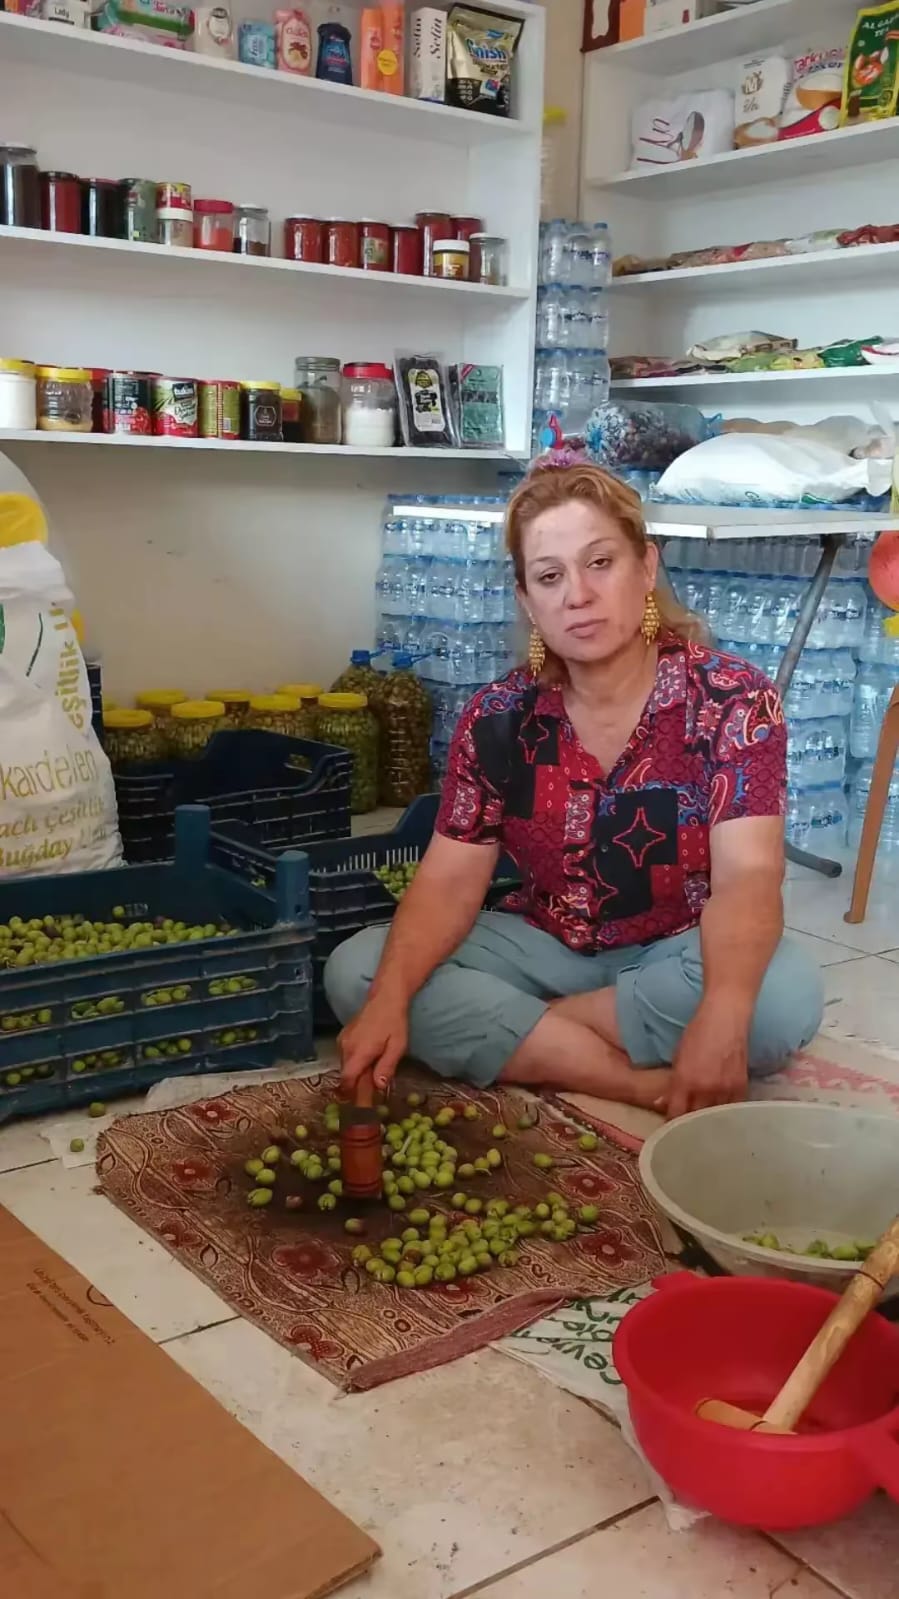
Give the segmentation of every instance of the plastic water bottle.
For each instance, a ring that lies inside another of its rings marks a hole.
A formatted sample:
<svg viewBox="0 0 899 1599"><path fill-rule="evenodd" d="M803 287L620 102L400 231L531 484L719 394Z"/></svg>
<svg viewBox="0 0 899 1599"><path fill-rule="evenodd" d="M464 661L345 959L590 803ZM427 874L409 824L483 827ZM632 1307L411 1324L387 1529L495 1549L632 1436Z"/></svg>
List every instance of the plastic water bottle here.
<svg viewBox="0 0 899 1599"><path fill-rule="evenodd" d="M893 637L883 632L883 622L895 614L878 600L871 589L867 587L866 592L868 602L864 626L859 647L860 661L893 666L899 679L899 637Z"/></svg>
<svg viewBox="0 0 899 1599"><path fill-rule="evenodd" d="M788 720L788 778L796 787L808 787L843 782L848 748L848 719L829 718L825 719Z"/></svg>
<svg viewBox="0 0 899 1599"><path fill-rule="evenodd" d="M882 724L896 681L895 671L889 667L864 663L860 668L856 681L850 728L850 750L854 758L862 760L874 760Z"/></svg>
<svg viewBox="0 0 899 1599"><path fill-rule="evenodd" d="M873 763L868 762L859 767L851 786L849 829L849 844L856 849L860 842L865 812L870 792L873 770ZM899 855L899 766L896 767L890 784L878 846L878 855L885 854Z"/></svg>
<svg viewBox="0 0 899 1599"><path fill-rule="evenodd" d="M567 246L572 224L563 219L554 219L541 224L539 242L539 276L541 284L558 283L565 281L567 266Z"/></svg>
<svg viewBox="0 0 899 1599"><path fill-rule="evenodd" d="M611 247L608 226L604 222L595 223L577 222L572 224L564 245L564 256L565 266L563 280L571 285L584 288L603 288L609 283L611 274Z"/></svg>
<svg viewBox="0 0 899 1599"><path fill-rule="evenodd" d="M593 289L584 292L581 343L583 347L592 351L607 351L609 338L609 316L607 295L603 289Z"/></svg>
<svg viewBox="0 0 899 1599"><path fill-rule="evenodd" d="M841 784L830 784L803 786L790 783L787 790L785 824L787 836L794 845L820 855L827 855L845 846L847 833L847 807L845 794Z"/></svg>
<svg viewBox="0 0 899 1599"><path fill-rule="evenodd" d="M565 334L563 324L563 313L565 301L565 291L559 283L551 283L540 287L537 291L536 324L536 344L538 349L562 348L565 344Z"/></svg>

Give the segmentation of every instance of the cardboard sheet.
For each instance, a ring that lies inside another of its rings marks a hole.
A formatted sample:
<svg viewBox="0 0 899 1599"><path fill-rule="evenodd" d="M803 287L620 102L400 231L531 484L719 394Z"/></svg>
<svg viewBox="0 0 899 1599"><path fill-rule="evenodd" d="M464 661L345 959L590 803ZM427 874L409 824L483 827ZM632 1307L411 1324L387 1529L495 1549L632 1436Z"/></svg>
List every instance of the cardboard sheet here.
<svg viewBox="0 0 899 1599"><path fill-rule="evenodd" d="M92 1285L0 1206L0 1589L17 1599L245 1599L249 1593L271 1599L318 1599L366 1569L379 1552L377 1545L248 1432L164 1352L107 1302Z"/></svg>

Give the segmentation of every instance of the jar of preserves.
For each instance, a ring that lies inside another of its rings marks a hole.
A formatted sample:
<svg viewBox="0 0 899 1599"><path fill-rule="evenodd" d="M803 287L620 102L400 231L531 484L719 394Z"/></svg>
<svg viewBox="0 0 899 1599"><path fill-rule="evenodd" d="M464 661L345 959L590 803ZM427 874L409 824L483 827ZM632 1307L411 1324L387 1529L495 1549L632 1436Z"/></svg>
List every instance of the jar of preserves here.
<svg viewBox="0 0 899 1599"><path fill-rule="evenodd" d="M502 287L507 281L507 239L480 232L472 235L470 241L470 257L469 276L471 281Z"/></svg>
<svg viewBox="0 0 899 1599"><path fill-rule="evenodd" d="M0 146L0 223L11 226L41 228L41 201L39 175L36 152L33 147L11 144Z"/></svg>
<svg viewBox="0 0 899 1599"><path fill-rule="evenodd" d="M251 697L249 691L232 689L220 690L216 689L208 692L206 699L220 702L225 710L222 719L222 727L230 729L238 729L245 725Z"/></svg>
<svg viewBox="0 0 899 1599"><path fill-rule="evenodd" d="M188 700L188 695L182 691L174 689L153 689L139 692L135 697L135 702L138 708L148 711L152 714L156 722L163 730L167 728L173 706Z"/></svg>
<svg viewBox="0 0 899 1599"><path fill-rule="evenodd" d="M432 276L444 279L467 280L469 276L470 254L470 246L467 241L459 239L439 239L434 241L432 248Z"/></svg>
<svg viewBox="0 0 899 1599"><path fill-rule="evenodd" d="M233 253L256 256L269 256L271 245L271 225L267 208L253 205L237 205L235 210Z"/></svg>
<svg viewBox="0 0 899 1599"><path fill-rule="evenodd" d="M483 232L484 226L482 219L472 216L451 216L449 233L455 238L469 241L475 233Z"/></svg>
<svg viewBox="0 0 899 1599"><path fill-rule="evenodd" d="M14 358L2 358L0 362L0 428L21 431L31 431L36 429L36 378L34 365L30 362Z"/></svg>
<svg viewBox="0 0 899 1599"><path fill-rule="evenodd" d="M356 222L343 219L333 218L326 223L326 260L329 265L344 268L358 268L360 264L360 225Z"/></svg>
<svg viewBox="0 0 899 1599"><path fill-rule="evenodd" d="M119 180L86 178L80 180L81 196L81 232L87 236L120 239L125 237L124 216L124 194Z"/></svg>
<svg viewBox="0 0 899 1599"><path fill-rule="evenodd" d="M173 706L166 729L170 753L177 759L188 760L198 759L203 756L212 737L225 726L225 707L222 701L211 700L185 700Z"/></svg>
<svg viewBox="0 0 899 1599"><path fill-rule="evenodd" d="M422 235L422 246L423 256L422 271L425 276L432 276L432 250L435 239L444 239L452 236L451 220L448 213L428 212L416 213L415 223Z"/></svg>
<svg viewBox="0 0 899 1599"><path fill-rule="evenodd" d="M422 275L423 248L422 233L414 224L403 224L392 227L392 246L391 267L394 272L409 275Z"/></svg>
<svg viewBox="0 0 899 1599"><path fill-rule="evenodd" d="M432 704L426 689L413 670L413 657L401 651L394 656L394 669L385 679L381 693L381 773L380 802L393 806L406 806L418 795L429 791L431 786L430 747Z"/></svg>
<svg viewBox="0 0 899 1599"><path fill-rule="evenodd" d="M305 443L336 444L341 443L341 364L335 357L301 356L295 360L295 384L300 396L300 440Z"/></svg>
<svg viewBox="0 0 899 1599"><path fill-rule="evenodd" d="M37 427L43 431L61 431L85 433L92 431L93 387L91 373L88 369L69 367L37 366L36 373Z"/></svg>
<svg viewBox="0 0 899 1599"><path fill-rule="evenodd" d="M286 259L311 263L323 263L325 259L325 223L321 220L304 216L295 216L286 218L284 226L284 254Z"/></svg>
<svg viewBox="0 0 899 1599"><path fill-rule="evenodd" d="M195 248L232 253L234 237L235 213L233 203L224 200L199 198L194 201L193 216L193 243Z"/></svg>
<svg viewBox="0 0 899 1599"><path fill-rule="evenodd" d="M300 738L312 739L316 738L316 730L318 714L318 701L322 691L321 685L312 683L281 684L276 691L280 695L288 696L297 700L299 708L294 717L293 735Z"/></svg>
<svg viewBox="0 0 899 1599"><path fill-rule="evenodd" d="M49 231L81 234L81 190L79 178L73 173L50 171L40 173L41 212L41 226Z"/></svg>
<svg viewBox="0 0 899 1599"><path fill-rule="evenodd" d="M278 443L282 442L282 417L280 385L272 380L247 380L240 383L241 425L241 438L248 441Z"/></svg>
<svg viewBox="0 0 899 1599"><path fill-rule="evenodd" d="M360 224L360 266L365 270L385 272L391 270L391 228L385 223L369 219L363 219Z"/></svg>
<svg viewBox="0 0 899 1599"><path fill-rule="evenodd" d="M294 720L300 707L300 701L293 696L281 694L251 696L245 723L246 728L259 729L293 737Z"/></svg>
<svg viewBox="0 0 899 1599"><path fill-rule="evenodd" d="M352 756L351 797L350 802L352 814L363 814L376 808L378 801L379 734L378 722L370 709L365 695L356 693L330 693L320 696L316 735L321 741L349 750Z"/></svg>
<svg viewBox="0 0 899 1599"><path fill-rule="evenodd" d="M151 711L141 709L125 709L104 705L103 714L103 741L105 750L113 768L131 764L156 764L164 761L166 753L165 741Z"/></svg>
<svg viewBox="0 0 899 1599"><path fill-rule="evenodd" d="M345 445L361 449L394 447L396 437L397 398L393 375L388 367L380 363L347 363L343 369L342 388L342 423L343 441Z"/></svg>

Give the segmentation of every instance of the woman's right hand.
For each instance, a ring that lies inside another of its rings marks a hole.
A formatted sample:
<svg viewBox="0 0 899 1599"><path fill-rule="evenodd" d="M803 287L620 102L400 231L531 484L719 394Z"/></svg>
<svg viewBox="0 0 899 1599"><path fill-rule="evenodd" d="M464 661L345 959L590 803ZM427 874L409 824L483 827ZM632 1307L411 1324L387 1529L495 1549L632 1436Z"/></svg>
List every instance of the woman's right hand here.
<svg viewBox="0 0 899 1599"><path fill-rule="evenodd" d="M343 1029L337 1040L342 1063L341 1089L348 1098L352 1098L359 1078L368 1070L374 1068L374 1082L379 1091L386 1092L408 1047L408 1009L406 1004L388 996L371 996L356 1017Z"/></svg>

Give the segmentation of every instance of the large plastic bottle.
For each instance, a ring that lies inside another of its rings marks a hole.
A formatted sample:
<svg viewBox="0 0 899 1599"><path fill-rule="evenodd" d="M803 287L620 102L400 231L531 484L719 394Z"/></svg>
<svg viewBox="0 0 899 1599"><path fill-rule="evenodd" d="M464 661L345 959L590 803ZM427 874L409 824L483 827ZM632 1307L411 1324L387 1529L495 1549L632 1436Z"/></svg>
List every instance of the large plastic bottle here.
<svg viewBox="0 0 899 1599"><path fill-rule="evenodd" d="M368 650L354 649L351 654L350 664L340 673L331 686L330 692L342 692L361 693L367 696L370 708L377 714L381 694L386 677L372 665L372 653Z"/></svg>
<svg viewBox="0 0 899 1599"><path fill-rule="evenodd" d="M429 791L431 785L430 746L432 707L429 694L413 669L412 655L399 652L394 656L393 671L384 679L380 694L380 715L382 727L380 802L394 806L406 806L418 795Z"/></svg>

